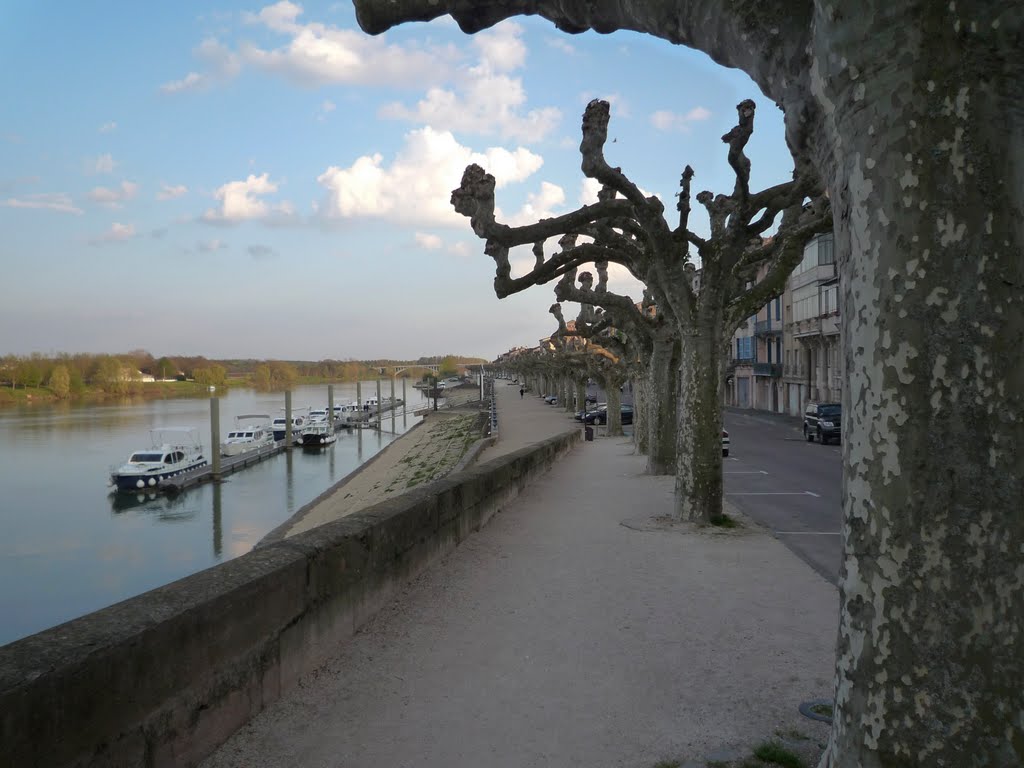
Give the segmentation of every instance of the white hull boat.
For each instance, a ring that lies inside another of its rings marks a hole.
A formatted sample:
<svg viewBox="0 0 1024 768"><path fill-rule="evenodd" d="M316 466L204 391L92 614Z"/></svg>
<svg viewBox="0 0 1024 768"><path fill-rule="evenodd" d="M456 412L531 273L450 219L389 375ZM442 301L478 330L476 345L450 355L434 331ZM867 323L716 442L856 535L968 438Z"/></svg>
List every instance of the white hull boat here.
<svg viewBox="0 0 1024 768"><path fill-rule="evenodd" d="M206 466L208 462L203 455L198 429L189 427L168 427L151 430L151 448L133 452L125 463L111 471L110 481L119 491L136 491L148 488L155 488L163 480Z"/></svg>

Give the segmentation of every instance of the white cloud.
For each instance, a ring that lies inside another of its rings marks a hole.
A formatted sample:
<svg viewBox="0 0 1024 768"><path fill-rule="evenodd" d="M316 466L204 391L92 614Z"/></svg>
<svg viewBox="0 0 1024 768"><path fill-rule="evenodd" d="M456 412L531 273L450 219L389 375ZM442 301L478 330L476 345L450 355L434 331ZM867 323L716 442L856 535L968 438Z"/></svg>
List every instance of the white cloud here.
<svg viewBox="0 0 1024 768"><path fill-rule="evenodd" d="M200 241L197 245L197 249L201 252L206 253L210 253L225 249L227 248L227 244L223 241L219 239L213 239L205 241Z"/></svg>
<svg viewBox="0 0 1024 768"><path fill-rule="evenodd" d="M249 220L270 220L275 218L288 218L294 214L292 207L287 201L271 205L259 197L277 192L278 186L270 180L268 173L257 176L250 174L245 180L229 182L218 189L213 196L221 202L220 209L208 209L202 217L204 221L215 223L236 223Z"/></svg>
<svg viewBox="0 0 1024 768"><path fill-rule="evenodd" d="M666 110L658 110L651 114L650 121L655 128L662 131L672 131L689 132L692 123L707 120L712 114L708 109L698 106L683 114L679 114Z"/></svg>
<svg viewBox="0 0 1024 768"><path fill-rule="evenodd" d="M545 218L550 218L556 215L556 211L564 205L566 197L562 187L546 181L542 181L540 192L529 194L526 202L518 212L506 220L501 216L500 211L496 211L496 219L511 226L522 226L535 223Z"/></svg>
<svg viewBox="0 0 1024 768"><path fill-rule="evenodd" d="M124 202L132 199L136 196L138 189L138 185L129 181L122 181L118 188L97 187L88 193L89 200L113 208L120 208Z"/></svg>
<svg viewBox="0 0 1024 768"><path fill-rule="evenodd" d="M424 249L433 250L439 249L444 245L442 240L438 235L416 232L415 235L415 240L418 245Z"/></svg>
<svg viewBox="0 0 1024 768"><path fill-rule="evenodd" d="M472 255L474 252L472 246L464 241L459 241L448 246L448 252L459 257L466 257ZM482 255L483 251L482 244L478 250Z"/></svg>
<svg viewBox="0 0 1024 768"><path fill-rule="evenodd" d="M546 41L549 46L566 54L574 57L578 52L576 48L565 40L563 37L549 37Z"/></svg>
<svg viewBox="0 0 1024 768"><path fill-rule="evenodd" d="M473 40L480 53L478 66L467 68L458 75L455 88L432 87L412 109L398 102L385 105L378 113L381 117L425 124L441 129L485 135L497 135L522 141L540 141L557 126L561 118L560 110L552 106L523 112L528 98L521 80L505 73L522 66L525 61L526 49L521 40L522 28L515 23L504 23L491 32L478 34Z"/></svg>
<svg viewBox="0 0 1024 768"><path fill-rule="evenodd" d="M384 166L381 154L360 157L348 168L330 167L317 179L328 191L328 199L319 209L328 218L387 217L397 220L449 226L464 226L465 219L450 206L450 191L459 186L464 168L471 163L479 164L495 176L497 187L526 179L541 167L544 158L521 147L513 151L498 147L479 153L459 144L450 132L443 132L427 127L407 133L404 146L390 166Z"/></svg>
<svg viewBox="0 0 1024 768"><path fill-rule="evenodd" d="M507 21L491 29L477 34L473 38L473 44L481 52L481 63L488 66L496 71L510 71L521 67L525 63L526 55L526 48L521 39L523 29L518 23Z"/></svg>
<svg viewBox="0 0 1024 768"><path fill-rule="evenodd" d="M115 161L113 159L110 153L101 155L92 162L92 172L99 174L108 174L112 173L116 165Z"/></svg>
<svg viewBox="0 0 1024 768"><path fill-rule="evenodd" d="M580 205L589 205L598 202L598 194L601 188L601 184L596 179L585 177L581 183L581 188L579 198Z"/></svg>
<svg viewBox="0 0 1024 768"><path fill-rule="evenodd" d="M111 121L101 125L98 129L100 133L109 133L114 131L117 127L117 122Z"/></svg>
<svg viewBox="0 0 1024 768"><path fill-rule="evenodd" d="M325 100L318 106L316 118L319 122L324 122L330 113L336 110L336 106L331 100Z"/></svg>
<svg viewBox="0 0 1024 768"><path fill-rule="evenodd" d="M371 37L360 32L320 23L300 23L301 7L286 0L264 8L257 14L247 14L246 20L291 38L280 48L265 50L253 44L242 45L238 54L244 62L286 77L301 85L308 86L324 84L392 84L407 87L411 84L431 82L447 69L455 56L453 47L427 50L388 44L384 37Z"/></svg>
<svg viewBox="0 0 1024 768"><path fill-rule="evenodd" d="M166 83L160 86L160 90L165 93L176 93L184 91L195 90L199 89L207 84L207 78L193 71L188 73L184 78Z"/></svg>
<svg viewBox="0 0 1024 768"><path fill-rule="evenodd" d="M166 83L160 87L161 92L171 94L186 91L198 90L209 86L216 82L226 81L236 76L241 70L241 61L239 55L233 52L214 38L207 38L194 49L193 55L203 63L203 73L191 71L184 78Z"/></svg>
<svg viewBox="0 0 1024 768"><path fill-rule="evenodd" d="M84 212L75 205L70 197L63 193L41 193L28 195L18 198L8 198L0 203L3 207L50 210L80 215Z"/></svg>
<svg viewBox="0 0 1024 768"><path fill-rule="evenodd" d="M95 236L89 239L90 244L94 245L98 245L106 243L121 242L135 237L135 230L133 226L129 224L123 224L115 222L108 231L100 235Z"/></svg>
<svg viewBox="0 0 1024 768"><path fill-rule="evenodd" d="M188 190L184 185L169 185L165 183L161 183L161 191L157 193L157 200L169 200L177 198L187 194Z"/></svg>

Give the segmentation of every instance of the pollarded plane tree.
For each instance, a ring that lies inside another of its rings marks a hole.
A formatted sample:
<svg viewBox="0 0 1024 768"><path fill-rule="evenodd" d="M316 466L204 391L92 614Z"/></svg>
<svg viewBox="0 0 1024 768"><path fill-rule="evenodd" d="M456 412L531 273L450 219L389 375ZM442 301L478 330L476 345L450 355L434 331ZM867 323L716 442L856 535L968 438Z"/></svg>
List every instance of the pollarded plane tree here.
<svg viewBox="0 0 1024 768"><path fill-rule="evenodd" d="M826 763L830 768L953 765L998 766L1024 764L1024 680L1024 575L1018 567L1024 532L1019 500L1024 497L1024 372L1019 351L1024 343L1024 229L1020 225L1024 209L1021 51L1024 5L1003 0L939 3L932 0L855 0L767 2L760 0L635 0L627 4L578 0L356 0L360 24L369 32L450 13L467 33L519 14L539 14L567 32L633 30L702 50L720 64L744 70L785 113L787 142L802 171L819 174L835 209L835 248L843 295L842 336L848 382L844 390L843 563L835 712Z"/></svg>
<svg viewBox="0 0 1024 768"><path fill-rule="evenodd" d="M578 381L584 382L589 378L600 380L606 394L608 436L622 436L621 411L621 388L628 379L631 371L639 369L639 356L630 346L623 334L617 332L612 326L609 318L602 317L592 305L582 304L578 318L571 326L563 320L561 303L551 305L550 311L559 319L559 329L555 334L573 344L573 360L579 367ZM585 402L585 386L578 387L578 408ZM593 277L588 273L584 273L580 278L589 286ZM563 281L569 278L568 273Z"/></svg>
<svg viewBox="0 0 1024 768"><path fill-rule="evenodd" d="M691 168L687 166L682 176L677 227L669 225L661 199L646 195L619 169L610 166L604 156L610 113L609 103L596 99L587 106L583 119L581 150L583 173L601 184L598 202L567 214L517 228L494 221L494 178L477 166L469 166L451 199L457 211L470 218L475 234L486 240L485 252L496 261L495 291L500 298L565 274L588 262L609 261L621 264L646 285L669 331L652 357L651 396L659 403L678 401L674 422L660 412L658 421L675 427L676 517L703 524L722 514L721 386L725 345L738 324L783 290L785 280L799 262L806 242L815 234L832 228L828 200L814 189L813 180L799 177L754 194L749 191L750 162L743 152L754 127L754 102L747 100L738 105L739 123L723 137L737 182L731 195L700 193L697 198L710 218L710 237L702 239L689 228ZM511 278L509 249L533 242L536 264L523 276ZM691 246L701 261L700 290L694 290ZM557 235L560 250L545 259L543 242ZM776 233L764 237L782 214ZM678 367L669 364L678 349Z"/></svg>
<svg viewBox="0 0 1024 768"><path fill-rule="evenodd" d="M675 400L673 396L660 404L644 394L657 351L668 349L671 356L671 344L657 344L661 337L671 340L671 330L658 320L648 296L640 306L629 297L608 290L608 261L597 261L594 266L599 278L595 287L592 274L586 271L579 274L579 287L575 285L576 269L566 272L556 285L555 291L558 301L574 301L582 306L576 322L577 333L601 345L610 355L600 358L598 375L602 380L608 396L609 434L620 434L621 424L617 401L613 408L612 399L618 401L619 388L627 381L634 382L634 438L639 452L647 456L647 472L654 474L668 474L674 472L675 442L672 420L665 418L669 409L674 416ZM654 411L652 405L660 408L660 413Z"/></svg>
<svg viewBox="0 0 1024 768"><path fill-rule="evenodd" d="M558 321L558 328L550 338L559 350L559 358L566 372L566 381L571 383L574 392L568 392L565 399L566 410L572 410L572 399L576 401L576 407L581 409L585 396L585 385L588 377L598 374L597 364L599 360L615 360L614 356L594 340L594 336L589 329L592 324L585 310L575 321L565 321L561 304L556 302L550 306L549 311Z"/></svg>

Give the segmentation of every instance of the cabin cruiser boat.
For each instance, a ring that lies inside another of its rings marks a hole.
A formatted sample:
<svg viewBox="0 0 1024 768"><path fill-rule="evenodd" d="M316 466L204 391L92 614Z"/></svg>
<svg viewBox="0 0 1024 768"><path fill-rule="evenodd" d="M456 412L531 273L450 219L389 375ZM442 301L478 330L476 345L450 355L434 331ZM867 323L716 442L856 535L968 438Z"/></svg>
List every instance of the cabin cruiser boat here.
<svg viewBox="0 0 1024 768"><path fill-rule="evenodd" d="M293 439L297 439L303 428L307 426L309 422L309 417L307 413L297 412L309 409L293 409L291 427ZM274 419L272 423L272 427L274 439L278 441L285 439L287 424L287 418L283 415Z"/></svg>
<svg viewBox="0 0 1024 768"><path fill-rule="evenodd" d="M318 421L310 424L303 429L298 438L298 443L305 449L318 449L325 448L336 441L337 437L331 425L324 421Z"/></svg>
<svg viewBox="0 0 1024 768"><path fill-rule="evenodd" d="M221 454L228 457L232 457L273 445L275 441L271 424L271 417L266 414L244 414L236 417L236 427L229 432L226 438L221 444Z"/></svg>
<svg viewBox="0 0 1024 768"><path fill-rule="evenodd" d="M344 425L351 425L360 421L362 417L363 409L358 402L353 401L347 404L335 406L336 420Z"/></svg>
<svg viewBox="0 0 1024 768"><path fill-rule="evenodd" d="M328 413L326 408L321 409L314 409L309 412L308 421L307 423L326 422L328 417Z"/></svg>
<svg viewBox="0 0 1024 768"><path fill-rule="evenodd" d="M151 430L151 448L133 452L125 463L111 471L111 483L121 491L136 491L148 488L154 488L163 480L206 466L208 462L204 457L198 429L190 427L165 427Z"/></svg>

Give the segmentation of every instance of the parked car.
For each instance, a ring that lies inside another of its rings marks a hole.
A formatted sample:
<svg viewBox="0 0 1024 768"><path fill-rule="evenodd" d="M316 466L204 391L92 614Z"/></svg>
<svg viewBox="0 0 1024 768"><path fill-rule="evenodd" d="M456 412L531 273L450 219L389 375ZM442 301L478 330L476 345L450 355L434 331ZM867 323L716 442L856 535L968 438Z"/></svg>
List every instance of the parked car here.
<svg viewBox="0 0 1024 768"><path fill-rule="evenodd" d="M805 408L803 423L803 433L807 442L813 442L816 437L823 446L832 440L839 443L841 439L841 403L817 403L811 402Z"/></svg>
<svg viewBox="0 0 1024 768"><path fill-rule="evenodd" d="M557 401L557 395L553 394L547 394L543 396L544 401L549 404L555 404Z"/></svg>
<svg viewBox="0 0 1024 768"><path fill-rule="evenodd" d="M587 414L586 423L603 425L607 423L607 403L593 412ZM620 405L621 423L624 425L629 425L633 423L633 405Z"/></svg>
<svg viewBox="0 0 1024 768"><path fill-rule="evenodd" d="M607 404L602 402L603 403L595 403L592 408L589 406L584 410L577 411L574 417L576 421L584 421L584 416L591 417L599 410L606 409ZM592 419L588 418L587 423L592 423Z"/></svg>

